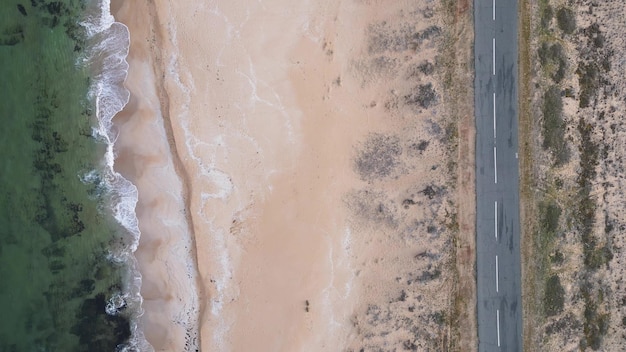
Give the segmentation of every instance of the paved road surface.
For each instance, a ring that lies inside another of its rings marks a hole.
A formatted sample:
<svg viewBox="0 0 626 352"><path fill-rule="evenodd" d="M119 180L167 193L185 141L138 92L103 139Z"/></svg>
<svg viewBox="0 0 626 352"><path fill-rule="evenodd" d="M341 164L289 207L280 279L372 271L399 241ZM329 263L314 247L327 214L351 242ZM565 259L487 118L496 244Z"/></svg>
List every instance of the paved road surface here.
<svg viewBox="0 0 626 352"><path fill-rule="evenodd" d="M522 316L520 248L518 148L517 73L517 0L475 0L475 64L476 150L477 234L477 304L479 351L522 351Z"/></svg>

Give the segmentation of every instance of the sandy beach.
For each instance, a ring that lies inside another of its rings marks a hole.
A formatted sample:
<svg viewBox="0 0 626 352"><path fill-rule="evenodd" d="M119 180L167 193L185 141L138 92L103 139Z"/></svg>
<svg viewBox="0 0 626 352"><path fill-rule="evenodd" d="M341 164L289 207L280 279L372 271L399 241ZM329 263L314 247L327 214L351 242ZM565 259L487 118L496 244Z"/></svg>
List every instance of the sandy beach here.
<svg viewBox="0 0 626 352"><path fill-rule="evenodd" d="M143 278L144 314L139 326L156 351L322 351L475 349L475 323L472 308L473 262L473 127L471 108L456 116L459 106L449 102L456 83L446 82L445 46L459 31L458 23L470 23L467 4L449 10L432 1L346 1L328 2L274 0L250 4L239 2L112 2L112 12L132 33L127 85L132 100L115 121L120 134L116 145L118 170L139 188L137 214L142 235L136 255ZM453 46L462 58L469 53L471 35ZM451 77L472 77L459 61ZM471 102L471 88L456 97L461 103Z"/></svg>

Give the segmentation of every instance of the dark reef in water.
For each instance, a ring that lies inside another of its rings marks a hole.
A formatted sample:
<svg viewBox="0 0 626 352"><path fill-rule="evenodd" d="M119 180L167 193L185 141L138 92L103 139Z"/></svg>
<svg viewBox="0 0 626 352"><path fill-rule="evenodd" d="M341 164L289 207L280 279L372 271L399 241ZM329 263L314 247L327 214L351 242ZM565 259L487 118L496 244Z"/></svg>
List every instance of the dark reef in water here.
<svg viewBox="0 0 626 352"><path fill-rule="evenodd" d="M84 351L117 351L117 346L127 341L131 335L129 319L117 315L113 316L105 313L106 301L104 294L100 293L93 298L84 301L76 317L78 321L72 328L72 333L80 337L80 348Z"/></svg>
<svg viewBox="0 0 626 352"><path fill-rule="evenodd" d="M19 4L17 6L18 11L24 16L27 16L27 13L23 5Z"/></svg>
<svg viewBox="0 0 626 352"><path fill-rule="evenodd" d="M16 25L12 26L8 26L4 27L0 33L0 46L13 46L20 43L24 40L24 35L22 26Z"/></svg>
<svg viewBox="0 0 626 352"><path fill-rule="evenodd" d="M55 93L48 94L49 89L45 84L45 80L42 80L35 119L31 126L32 130L31 139L40 145L34 156L33 166L40 179L40 186L39 190L40 198L39 206L33 220L40 224L50 235L53 242L71 236L78 235L86 229L80 215L83 209L83 204L68 201L59 189L55 178L64 176L63 169L57 159L58 154L67 153L69 146L60 131L54 131L51 119L59 104Z"/></svg>
<svg viewBox="0 0 626 352"><path fill-rule="evenodd" d="M39 202L33 220L41 225L50 236L52 243L40 251L49 259L48 269L56 276L66 270L70 270L63 259L68 251L65 239L81 235L87 229L82 217L84 205L68 199L59 185L67 173L61 166L60 155L68 152L70 148L62 131L55 131L52 123L58 104L56 94L51 94L43 83L38 99L37 112L33 123L31 136L33 141L39 144L33 159L33 171L39 176L40 182L37 198ZM91 278L102 277L102 266L107 264L103 257L93 261L89 275L72 287L51 286L45 294L50 306L56 306L63 297L74 299L86 297L76 314L76 322L71 328L71 333L79 337L80 345L77 351L115 351L118 346L127 342L131 335L129 319L120 315L108 315L105 308L107 303L105 293L101 292L91 298L96 288L96 281ZM118 288L109 288L106 292L119 291Z"/></svg>

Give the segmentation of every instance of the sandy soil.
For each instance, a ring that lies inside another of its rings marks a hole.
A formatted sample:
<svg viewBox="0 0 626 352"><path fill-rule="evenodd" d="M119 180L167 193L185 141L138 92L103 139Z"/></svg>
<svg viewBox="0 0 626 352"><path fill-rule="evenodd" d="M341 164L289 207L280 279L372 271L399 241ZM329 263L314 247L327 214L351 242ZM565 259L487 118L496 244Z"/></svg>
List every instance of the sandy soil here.
<svg viewBox="0 0 626 352"><path fill-rule="evenodd" d="M535 229L546 229L546 203L560 208L554 239L546 240L547 234L539 231L533 236L544 243L543 249L537 249L534 267L539 269L542 255L545 264L543 270L535 270L536 292L526 292L534 295L531 308L541 324L536 324L526 347L530 350L563 351L593 350L608 351L626 350L624 328L626 313L626 289L623 285L626 235L624 172L626 136L624 92L626 87L623 75L626 55L623 34L626 29L623 20L626 11L621 3L614 1L579 1L569 2L552 0L547 2L553 10L550 17L545 4L534 4L532 11L532 53L536 59L533 66L532 89L535 121L532 133L537 137L533 146L534 201L538 213ZM564 109L559 114L567 152L561 161L551 148L545 148L544 128L547 118L542 108L547 100L545 93L551 86L556 88ZM547 59L542 62L540 47L544 42L551 46L557 43L562 47L562 54L543 54L563 57L563 61ZM561 80L557 79L558 66L565 68Z"/></svg>
<svg viewBox="0 0 626 352"><path fill-rule="evenodd" d="M128 86L134 98L117 120L120 131L117 165L139 188L138 215L143 236L137 254L144 279L145 314L141 322L147 338L156 350L282 351L391 350L470 350L475 348L473 301L473 124L468 89L471 22L466 1L451 10L431 1L364 1L318 2L274 0L257 4L176 2L112 4L116 18L129 26L132 38ZM460 50L457 61L441 57L450 50Z"/></svg>

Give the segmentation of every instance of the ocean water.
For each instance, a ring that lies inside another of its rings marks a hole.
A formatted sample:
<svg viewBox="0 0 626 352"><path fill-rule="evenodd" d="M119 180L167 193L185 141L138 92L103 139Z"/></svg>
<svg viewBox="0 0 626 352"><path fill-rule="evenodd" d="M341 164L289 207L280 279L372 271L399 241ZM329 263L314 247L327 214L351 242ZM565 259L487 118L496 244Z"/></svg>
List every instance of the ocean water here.
<svg viewBox="0 0 626 352"><path fill-rule="evenodd" d="M114 22L108 11L109 2L92 0L1 0L0 5L0 310L0 352L19 351L92 351L151 350L136 327L136 319L141 312L140 281L133 255L139 237L134 210L137 198L136 188L113 170L114 157L112 147L116 137L109 121L128 102L128 93L121 85L126 75L127 64L124 60L128 49L128 30L122 25Z"/></svg>

